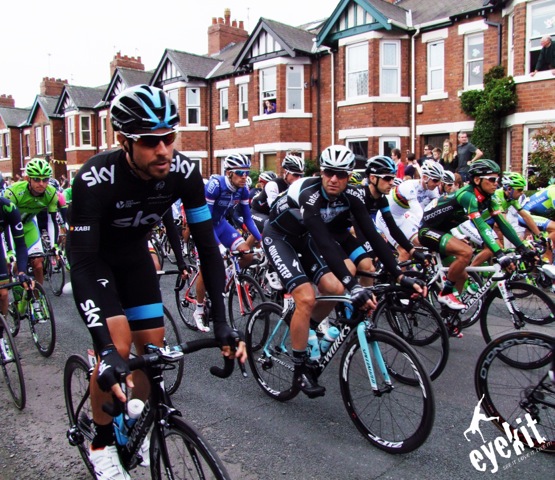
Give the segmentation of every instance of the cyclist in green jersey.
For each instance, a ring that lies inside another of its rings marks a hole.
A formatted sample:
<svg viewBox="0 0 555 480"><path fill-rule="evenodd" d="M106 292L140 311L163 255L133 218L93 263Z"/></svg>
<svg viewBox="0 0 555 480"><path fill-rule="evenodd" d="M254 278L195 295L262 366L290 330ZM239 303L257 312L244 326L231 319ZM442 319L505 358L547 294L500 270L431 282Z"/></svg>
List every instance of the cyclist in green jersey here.
<svg viewBox="0 0 555 480"><path fill-rule="evenodd" d="M483 212L488 212L508 239L516 246L518 251L525 255L532 255L520 239L515 231L502 214L502 207L498 198L494 195L499 178L500 168L493 160L481 159L474 162L469 168L470 184L447 196L441 197L433 207L425 211L419 232L419 239L422 245L444 255L454 255L455 259L449 268L444 288L438 297L438 301L452 309L460 310L466 307L454 293L455 285L460 293L467 277L465 269L470 263L473 252L473 248L450 233L451 229L470 219L477 230L484 243L494 254L498 263L509 272L515 269L511 256L505 254L494 238L493 229L483 220Z"/></svg>
<svg viewBox="0 0 555 480"><path fill-rule="evenodd" d="M26 170L26 180L16 182L5 190L4 196L17 206L22 218L25 241L30 255L36 253L44 253L39 229L36 220L36 215L43 210L47 210L52 219L48 226L50 239L58 239L58 230L56 218L58 200L58 196L55 188L49 184L49 180L52 175L52 168L46 160L39 158L34 158L27 163ZM42 258L36 257L31 260L34 276L39 283L43 284L44 276ZM57 249L55 240L52 248Z"/></svg>

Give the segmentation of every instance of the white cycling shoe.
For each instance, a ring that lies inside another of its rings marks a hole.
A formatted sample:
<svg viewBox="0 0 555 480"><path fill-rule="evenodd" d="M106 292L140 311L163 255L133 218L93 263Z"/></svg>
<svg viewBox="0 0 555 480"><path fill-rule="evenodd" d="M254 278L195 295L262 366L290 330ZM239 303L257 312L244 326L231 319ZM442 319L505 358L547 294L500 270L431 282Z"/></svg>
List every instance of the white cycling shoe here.
<svg viewBox="0 0 555 480"><path fill-rule="evenodd" d="M195 321L197 329L202 332L209 332L210 328L206 325L204 323L204 314L196 311L193 314L193 318Z"/></svg>
<svg viewBox="0 0 555 480"><path fill-rule="evenodd" d="M94 468L97 480L131 480L131 478L121 464L115 444L101 449L95 450L91 450L89 454L89 458Z"/></svg>

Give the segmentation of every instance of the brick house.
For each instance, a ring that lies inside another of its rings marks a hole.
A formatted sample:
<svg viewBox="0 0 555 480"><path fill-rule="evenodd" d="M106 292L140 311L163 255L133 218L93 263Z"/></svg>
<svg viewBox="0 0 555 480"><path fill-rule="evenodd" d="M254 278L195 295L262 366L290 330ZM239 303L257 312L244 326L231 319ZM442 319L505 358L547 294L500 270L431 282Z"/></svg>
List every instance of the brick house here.
<svg viewBox="0 0 555 480"><path fill-rule="evenodd" d="M15 100L10 96L0 95L0 171L5 179L12 179L17 178L17 175L21 175L24 167L21 142L22 130L27 120L30 111L29 109L15 108Z"/></svg>

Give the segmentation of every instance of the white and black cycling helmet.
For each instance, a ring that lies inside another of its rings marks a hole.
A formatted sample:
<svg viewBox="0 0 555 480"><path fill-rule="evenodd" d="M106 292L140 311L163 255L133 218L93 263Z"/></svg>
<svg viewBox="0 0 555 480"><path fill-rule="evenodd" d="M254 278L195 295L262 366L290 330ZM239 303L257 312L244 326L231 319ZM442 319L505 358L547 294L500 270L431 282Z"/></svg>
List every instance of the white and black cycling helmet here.
<svg viewBox="0 0 555 480"><path fill-rule="evenodd" d="M390 157L386 156L379 155L369 158L366 163L366 168L365 172L367 176L370 175L395 175L397 171L397 168L394 161Z"/></svg>
<svg viewBox="0 0 555 480"><path fill-rule="evenodd" d="M452 172L448 170L445 170L442 178L442 182L444 183L451 184L455 183L455 174Z"/></svg>
<svg viewBox="0 0 555 480"><path fill-rule="evenodd" d="M400 177L395 177L393 181L393 186L396 187L402 184L403 183L403 179L399 178Z"/></svg>
<svg viewBox="0 0 555 480"><path fill-rule="evenodd" d="M355 163L355 156L351 150L345 146L341 145L333 145L326 148L320 155L320 166L322 170L327 169L346 171L350 172L354 169Z"/></svg>
<svg viewBox="0 0 555 480"><path fill-rule="evenodd" d="M293 173L303 174L305 167L305 163L303 159L295 155L289 154L285 156L282 162L282 168L288 172Z"/></svg>
<svg viewBox="0 0 555 480"><path fill-rule="evenodd" d="M246 155L237 153L233 154L227 156L224 161L224 170L249 170L251 167L251 160Z"/></svg>
<svg viewBox="0 0 555 480"><path fill-rule="evenodd" d="M179 117L176 105L166 93L161 89L153 86L143 85L136 85L121 92L112 102L110 112L111 121L115 131L121 131L125 133L132 134L141 130L155 130L165 128L174 128L179 122Z"/></svg>
<svg viewBox="0 0 555 480"><path fill-rule="evenodd" d="M274 181L277 179L277 174L271 171L266 171L259 174L259 181L269 182Z"/></svg>
<svg viewBox="0 0 555 480"><path fill-rule="evenodd" d="M443 167L438 163L434 161L425 161L421 169L421 173L431 179L438 180L442 180L444 172Z"/></svg>

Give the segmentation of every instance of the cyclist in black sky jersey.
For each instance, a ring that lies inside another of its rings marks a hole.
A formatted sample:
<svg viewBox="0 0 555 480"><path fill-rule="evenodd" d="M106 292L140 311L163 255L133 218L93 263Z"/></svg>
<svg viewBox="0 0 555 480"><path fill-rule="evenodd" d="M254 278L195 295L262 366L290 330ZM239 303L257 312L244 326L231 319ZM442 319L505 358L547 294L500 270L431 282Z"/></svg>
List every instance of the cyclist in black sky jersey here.
<svg viewBox="0 0 555 480"><path fill-rule="evenodd" d="M194 236L212 305L215 337L220 341L224 356L237 356L244 362L246 356L244 343L240 342L235 353L237 334L226 322L223 297L225 273L204 194L204 186L198 167L186 157L173 149L179 118L175 104L160 88L139 84L123 91L112 102L110 112L111 120L122 148L95 155L82 166L73 183L73 198L70 231L71 243L72 286L76 305L91 334L99 360L90 382L92 407L96 433L90 457L99 478L129 479L118 458L111 419L100 407L111 400L111 393L124 402L126 397L118 383L119 376L125 373L127 386L134 387L133 395L144 400L148 397L148 381L139 375L130 375L126 362L132 341L139 355L147 342L162 346L164 337L163 306L156 272L147 247L147 233L178 198L182 200L190 229ZM145 451L142 459L149 458Z"/></svg>

